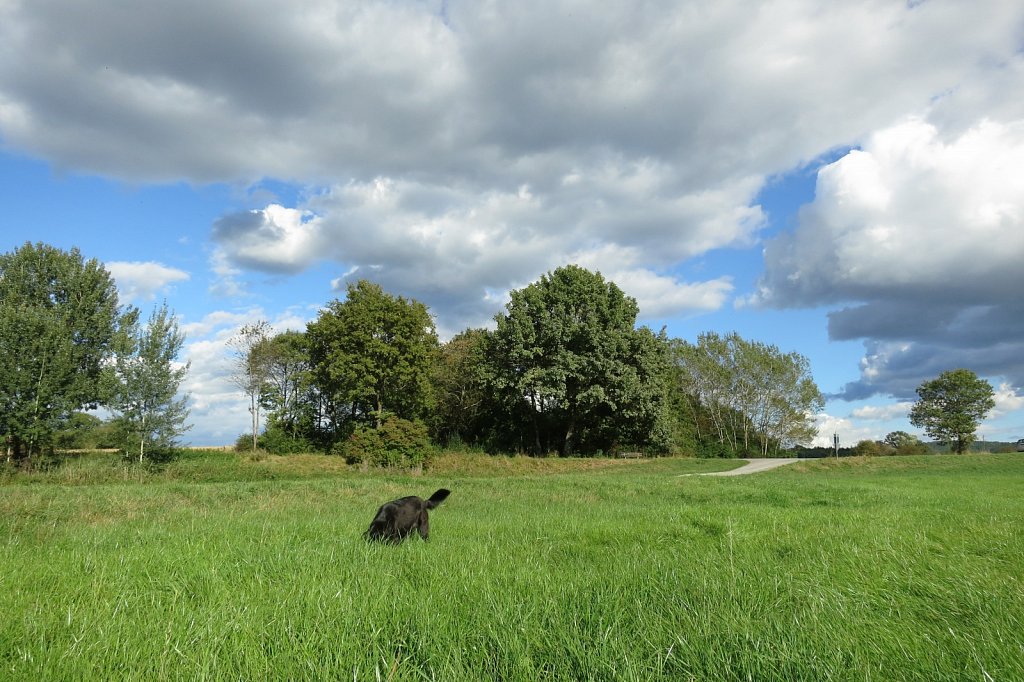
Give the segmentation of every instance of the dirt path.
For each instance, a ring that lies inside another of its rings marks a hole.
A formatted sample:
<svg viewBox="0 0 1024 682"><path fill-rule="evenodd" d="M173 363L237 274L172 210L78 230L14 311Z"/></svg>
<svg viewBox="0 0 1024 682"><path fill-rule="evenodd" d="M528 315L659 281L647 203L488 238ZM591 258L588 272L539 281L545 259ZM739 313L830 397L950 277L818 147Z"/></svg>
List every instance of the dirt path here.
<svg viewBox="0 0 1024 682"><path fill-rule="evenodd" d="M732 476L752 474L776 468L782 466L800 461L798 458L765 458L763 459L753 459L745 460L747 463L741 467L727 471L715 472L699 474L686 474L689 475L722 476Z"/></svg>

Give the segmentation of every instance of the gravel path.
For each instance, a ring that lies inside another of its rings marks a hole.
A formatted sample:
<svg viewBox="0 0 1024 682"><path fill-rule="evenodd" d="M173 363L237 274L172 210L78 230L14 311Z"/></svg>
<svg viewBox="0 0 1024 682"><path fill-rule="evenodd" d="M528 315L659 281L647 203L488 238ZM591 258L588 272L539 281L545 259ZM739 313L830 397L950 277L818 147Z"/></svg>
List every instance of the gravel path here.
<svg viewBox="0 0 1024 682"><path fill-rule="evenodd" d="M727 471L698 474L687 474L690 475L721 476L732 476L752 474L776 468L782 466L800 461L798 458L765 458L763 459L748 459L746 464L738 468Z"/></svg>

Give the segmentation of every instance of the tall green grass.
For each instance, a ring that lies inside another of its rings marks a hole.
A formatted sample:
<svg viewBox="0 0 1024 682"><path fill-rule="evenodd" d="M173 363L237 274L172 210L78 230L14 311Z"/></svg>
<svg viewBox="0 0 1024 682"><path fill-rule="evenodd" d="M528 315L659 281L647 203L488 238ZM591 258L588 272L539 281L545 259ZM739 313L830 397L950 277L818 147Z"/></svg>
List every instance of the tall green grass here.
<svg viewBox="0 0 1024 682"><path fill-rule="evenodd" d="M470 461L462 471L449 461L423 477L338 470L315 475L311 463L259 477L248 463L233 462L246 480L222 480L228 464L176 479L165 470L144 482L57 484L39 479L0 486L0 678L18 679L703 680L1012 680L1024 677L1024 457L1010 455L809 462L753 477L682 477L715 464L684 459L601 464L554 460L545 468L486 459ZM432 515L431 542L411 541L397 547L365 544L360 536L380 502L404 494L427 495L444 485L454 494Z"/></svg>

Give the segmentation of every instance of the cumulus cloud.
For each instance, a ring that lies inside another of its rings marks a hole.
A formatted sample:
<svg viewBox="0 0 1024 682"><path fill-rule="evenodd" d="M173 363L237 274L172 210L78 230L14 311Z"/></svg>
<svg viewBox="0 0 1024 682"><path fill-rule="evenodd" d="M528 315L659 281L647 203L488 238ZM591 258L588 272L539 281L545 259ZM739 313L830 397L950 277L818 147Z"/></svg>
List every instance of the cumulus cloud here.
<svg viewBox="0 0 1024 682"><path fill-rule="evenodd" d="M921 381L955 367L967 367L984 376L1002 376L1018 387L1024 384L1024 271L1019 264L1024 245L1024 119L1005 122L984 120L952 137L946 137L930 122L915 117L872 135L863 146L819 171L815 200L801 212L798 229L769 242L765 250L766 271L759 284L758 303L776 307L838 305L829 315L829 337L838 340L865 339L866 353L861 365L861 378L845 387L841 396L856 400L878 393L907 398Z"/></svg>
<svg viewBox="0 0 1024 682"><path fill-rule="evenodd" d="M898 402L891 404L878 406L870 405L857 408L851 411L851 417L863 420L876 421L890 421L896 419L906 418L914 404L910 402Z"/></svg>
<svg viewBox="0 0 1024 682"><path fill-rule="evenodd" d="M699 4L670 1L592 8L568 0L503 4L456 0L440 3L298 0L294 3L186 0L171 7L57 1L5 4L0 15L0 126L7 144L72 167L134 180L252 181L264 177L322 183L384 177L460 181L506 191L526 181L549 188L609 155L622 167L665 166L676 196L716 190L745 178L780 172L851 140L973 80L990 63L1003 63L1015 53L1020 10L1011 3L993 1L967 7L935 4L776 2L759 10L744 0ZM62 50L40 51L38 45L60 45Z"/></svg>
<svg viewBox="0 0 1024 682"><path fill-rule="evenodd" d="M995 406L992 412L992 416L996 418L1019 410L1024 409L1024 395L1021 395L1013 386L1006 382L1001 382L995 389L994 394Z"/></svg>
<svg viewBox="0 0 1024 682"><path fill-rule="evenodd" d="M718 248L753 245L766 221L755 199L765 180L938 100L948 120L969 115L976 98L965 91L999 64L1014 73L1021 9L1012 3L994 1L972 6L890 2L832 3L786 0L759 9L744 1L601 6L600 11L571 2L486 3L458 0L424 3L302 0L292 3L188 0L173 7L49 1L0 6L0 129L5 145L74 168L126 179L252 182L271 177L307 188L297 206L270 204L220 218L212 231L224 265L290 275L326 258L338 262L340 272L374 272L388 287L419 292L453 323L481 316L484 296L522 284L577 255L610 248L632 263L615 269L636 284L650 314L684 314L723 303L730 291L727 281L679 282L671 274L682 261ZM228 296L243 292L238 275L221 273L210 290Z"/></svg>
<svg viewBox="0 0 1024 682"><path fill-rule="evenodd" d="M293 274L303 269L316 259L322 247L319 218L310 212L272 204L261 210L252 210L222 217L213 224L212 240L220 246L226 261L241 267L276 273Z"/></svg>
<svg viewBox="0 0 1024 682"><path fill-rule="evenodd" d="M815 447L832 447L834 435L839 435L841 447L851 447L863 440L878 440L885 435L880 435L877 426L860 424L857 420L824 413L820 413L814 417L818 434L812 440L811 445Z"/></svg>
<svg viewBox="0 0 1024 682"><path fill-rule="evenodd" d="M1017 302L1024 277L1018 258L1024 251L1024 174L1024 120L1006 123L983 121L954 140L943 140L935 126L921 119L912 119L872 135L861 150L855 150L819 172L814 203L804 209L797 232L769 243L766 254L767 273L762 285L764 303L812 305L852 300L875 300L886 303L940 300L946 304L929 326L947 323L968 306ZM855 309L835 315L832 327L840 330L840 339L858 335L843 328L843 317L857 314ZM889 318L899 311L884 310Z"/></svg>
<svg viewBox="0 0 1024 682"><path fill-rule="evenodd" d="M566 182L574 186L572 200L525 184L508 191L476 192L473 188L379 177L367 183L351 182L316 193L298 210L277 205L226 217L214 226L218 263L229 275L231 268L255 268L270 272L296 272L325 260L338 263L344 273L333 282L337 290L356 278L369 277L396 291L416 294L434 305L442 327L454 329L485 323L496 311L491 293L523 286L552 268L572 261L599 270L639 299L644 316L668 315L715 309L723 304L734 287L726 276L702 282L683 282L670 273L673 263L708 249L749 242L764 219L758 208L735 209L752 198L757 184L747 181L720 192L674 198L658 197L664 177L652 168L612 169L605 163L599 169L578 169ZM594 210L594 201L603 202L608 210ZM617 183L631 185L630 189L611 189ZM237 281L224 275L222 283Z"/></svg>
<svg viewBox="0 0 1024 682"><path fill-rule="evenodd" d="M105 264L106 268L114 278L118 287L119 297L124 301L152 301L158 293L165 290L176 282L186 281L190 279L190 274L181 270L169 267L157 262L134 262L112 261Z"/></svg>

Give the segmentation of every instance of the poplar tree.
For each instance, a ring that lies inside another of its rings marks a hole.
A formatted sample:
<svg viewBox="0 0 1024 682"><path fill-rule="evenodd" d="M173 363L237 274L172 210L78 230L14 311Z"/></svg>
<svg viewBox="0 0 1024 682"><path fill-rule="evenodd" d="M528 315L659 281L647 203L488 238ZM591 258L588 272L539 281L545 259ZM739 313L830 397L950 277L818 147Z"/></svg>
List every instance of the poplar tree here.
<svg viewBox="0 0 1024 682"><path fill-rule="evenodd" d="M673 348L680 386L697 420L707 419L708 428L698 429L698 438L703 442L715 441L732 453L769 455L770 450L809 441L816 433L813 415L823 409L824 397L813 380L808 359L797 353L782 353L777 346L745 340L735 333L723 336L711 331L700 335L696 344L677 342Z"/></svg>
<svg viewBox="0 0 1024 682"><path fill-rule="evenodd" d="M251 440L253 452L257 449L262 410L267 394L271 391L270 344L271 325L266 321L261 320L254 323L245 325L229 340L228 345L231 350L233 366L230 379L246 396L249 402L249 410L251 417Z"/></svg>
<svg viewBox="0 0 1024 682"><path fill-rule="evenodd" d="M144 328L134 323L122 330L120 347L115 362L116 381L110 406L125 437L125 454L137 453L140 463L144 460L147 450L167 451L175 446L177 438L189 428L185 423L188 416L187 397L178 395L181 384L188 372L189 363L181 364L176 361L185 339L175 318L165 303L153 312Z"/></svg>

